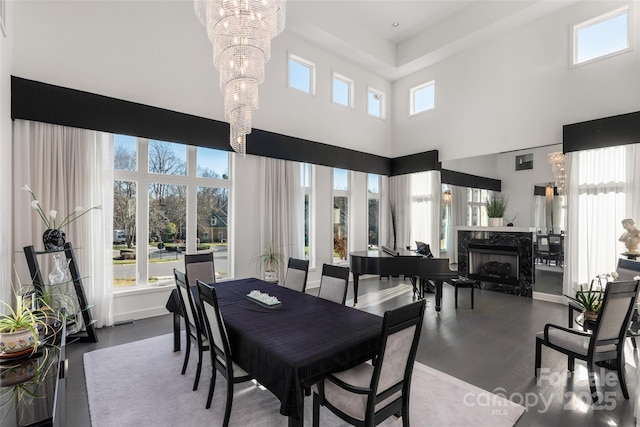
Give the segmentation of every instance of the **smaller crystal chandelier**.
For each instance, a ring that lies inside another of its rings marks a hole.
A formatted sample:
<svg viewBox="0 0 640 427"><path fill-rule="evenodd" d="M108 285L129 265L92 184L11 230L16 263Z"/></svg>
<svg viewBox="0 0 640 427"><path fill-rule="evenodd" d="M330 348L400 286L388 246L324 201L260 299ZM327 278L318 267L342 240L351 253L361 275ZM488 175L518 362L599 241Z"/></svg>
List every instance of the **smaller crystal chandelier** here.
<svg viewBox="0 0 640 427"><path fill-rule="evenodd" d="M233 150L243 155L246 155L246 135L251 133L252 110L258 108L258 85L264 81L264 72L265 64L270 58L271 39L283 31L285 19L285 0L194 0L195 13L206 29L209 38L213 46L213 61L220 74L219 85L224 98L225 119L230 123L230 144Z"/></svg>
<svg viewBox="0 0 640 427"><path fill-rule="evenodd" d="M561 152L555 152L548 154L548 160L552 167L555 179L555 184L559 195L565 194L565 182L566 178L565 165L565 155Z"/></svg>

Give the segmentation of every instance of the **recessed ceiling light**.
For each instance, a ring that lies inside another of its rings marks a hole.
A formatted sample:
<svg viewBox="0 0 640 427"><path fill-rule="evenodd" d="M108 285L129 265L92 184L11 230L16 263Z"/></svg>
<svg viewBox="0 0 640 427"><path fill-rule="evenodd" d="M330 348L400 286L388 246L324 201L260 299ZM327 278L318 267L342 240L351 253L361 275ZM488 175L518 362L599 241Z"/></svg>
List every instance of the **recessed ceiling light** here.
<svg viewBox="0 0 640 427"><path fill-rule="evenodd" d="M400 25L399 22L396 21L392 23L393 28L394 27L398 27Z"/></svg>

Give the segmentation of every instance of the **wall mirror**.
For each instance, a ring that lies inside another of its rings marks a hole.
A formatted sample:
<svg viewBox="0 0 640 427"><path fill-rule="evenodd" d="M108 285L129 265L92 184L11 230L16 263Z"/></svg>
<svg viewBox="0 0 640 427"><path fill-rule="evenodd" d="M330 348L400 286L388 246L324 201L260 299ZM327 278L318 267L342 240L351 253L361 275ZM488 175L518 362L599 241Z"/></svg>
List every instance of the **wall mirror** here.
<svg viewBox="0 0 640 427"><path fill-rule="evenodd" d="M534 185L534 211L532 217L533 220L532 225L536 230L537 233L550 234L564 234L566 227L566 196L558 194L557 188L551 183L542 183Z"/></svg>

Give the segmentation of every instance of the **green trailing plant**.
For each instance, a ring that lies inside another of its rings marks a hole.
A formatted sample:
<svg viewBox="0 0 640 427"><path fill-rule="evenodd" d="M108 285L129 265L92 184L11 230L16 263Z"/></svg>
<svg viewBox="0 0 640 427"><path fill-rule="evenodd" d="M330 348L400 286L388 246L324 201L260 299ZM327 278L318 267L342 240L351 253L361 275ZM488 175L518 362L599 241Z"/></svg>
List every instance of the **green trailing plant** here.
<svg viewBox="0 0 640 427"><path fill-rule="evenodd" d="M33 337L34 344L32 350L32 354L38 348L39 328L47 328L47 314L50 310L44 302L39 301L39 308L33 309L29 306L32 304L26 304L25 299L19 296L16 299L16 307L14 308L9 304L3 301L0 302L4 308L5 313L0 314L0 333L9 335L27 330Z"/></svg>
<svg viewBox="0 0 640 427"><path fill-rule="evenodd" d="M259 252L252 258L252 262L257 263L265 271L272 271L276 270L283 265L284 261L284 254L276 250L271 242L270 242L265 245L263 249Z"/></svg>
<svg viewBox="0 0 640 427"><path fill-rule="evenodd" d="M497 194L492 197L487 199L486 204L487 217L491 218L503 218L507 207L508 202L508 198L501 194Z"/></svg>

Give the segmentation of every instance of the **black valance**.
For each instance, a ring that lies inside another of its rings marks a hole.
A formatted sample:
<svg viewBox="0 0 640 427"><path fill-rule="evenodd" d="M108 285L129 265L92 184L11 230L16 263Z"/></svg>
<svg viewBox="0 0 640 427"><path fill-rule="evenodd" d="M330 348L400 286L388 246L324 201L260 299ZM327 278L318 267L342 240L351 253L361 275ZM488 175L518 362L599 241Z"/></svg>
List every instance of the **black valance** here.
<svg viewBox="0 0 640 427"><path fill-rule="evenodd" d="M640 143L640 111L634 112L567 125L563 126L563 149L564 153L576 151L600 148L637 143Z"/></svg>

